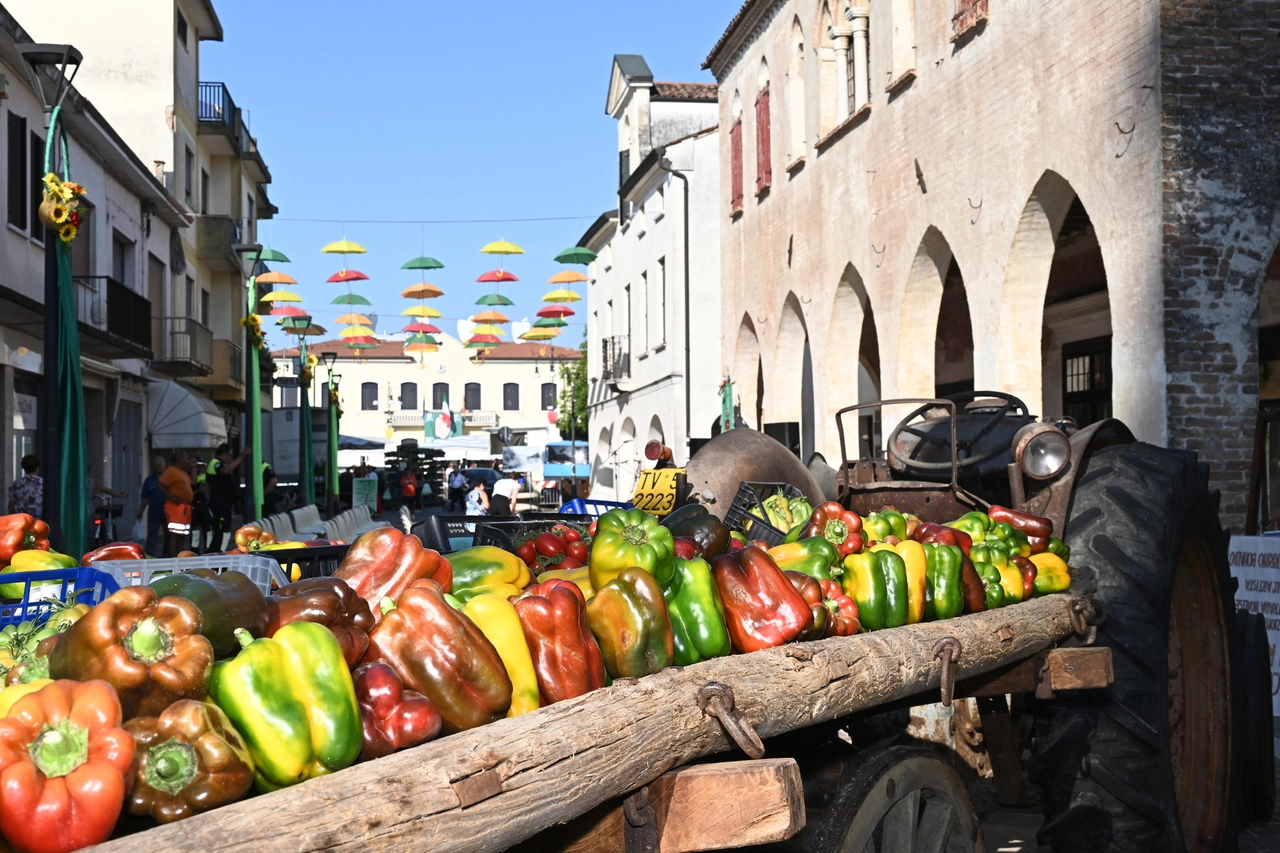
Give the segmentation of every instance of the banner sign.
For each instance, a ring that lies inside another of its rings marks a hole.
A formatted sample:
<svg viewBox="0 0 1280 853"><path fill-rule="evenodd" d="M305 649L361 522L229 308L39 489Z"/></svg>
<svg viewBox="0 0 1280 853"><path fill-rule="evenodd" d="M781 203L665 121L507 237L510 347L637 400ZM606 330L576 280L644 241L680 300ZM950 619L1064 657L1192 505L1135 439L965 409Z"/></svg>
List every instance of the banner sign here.
<svg viewBox="0 0 1280 853"><path fill-rule="evenodd" d="M1273 703L1273 715L1280 716L1280 667L1277 660L1276 649L1280 639L1280 536L1233 536L1230 541L1228 560L1231 573L1239 581L1234 608L1262 614L1265 618L1268 637Z"/></svg>
<svg viewBox="0 0 1280 853"><path fill-rule="evenodd" d="M358 477L352 480L353 492L353 507L366 506L376 513L377 507L378 484L377 480Z"/></svg>

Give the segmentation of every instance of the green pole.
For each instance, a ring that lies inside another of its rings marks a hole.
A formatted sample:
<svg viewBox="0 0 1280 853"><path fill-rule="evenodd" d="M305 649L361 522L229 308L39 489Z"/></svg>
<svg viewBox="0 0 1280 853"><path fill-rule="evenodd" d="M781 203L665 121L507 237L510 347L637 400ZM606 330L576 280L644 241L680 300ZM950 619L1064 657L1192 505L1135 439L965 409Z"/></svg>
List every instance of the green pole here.
<svg viewBox="0 0 1280 853"><path fill-rule="evenodd" d="M302 388L300 419L300 480L302 505L310 505L315 502L310 394L311 387L309 382L306 387ZM308 355L305 336L299 336L299 345L301 370L307 370Z"/></svg>
<svg viewBox="0 0 1280 853"><path fill-rule="evenodd" d="M329 412L327 481L328 501L330 507L336 507L337 503L339 474L337 457L339 440L339 420L337 396L337 390L333 380L333 372L329 370Z"/></svg>
<svg viewBox="0 0 1280 853"><path fill-rule="evenodd" d="M262 470L263 462L260 393L260 355L255 334L246 335L246 343L250 349L248 387L249 391L248 407L251 436L251 461L249 479L250 485L252 520L261 519L263 510L263 491ZM255 314L257 300L256 271L261 255L260 248L254 260L253 269L255 274L250 277L248 283L248 315Z"/></svg>

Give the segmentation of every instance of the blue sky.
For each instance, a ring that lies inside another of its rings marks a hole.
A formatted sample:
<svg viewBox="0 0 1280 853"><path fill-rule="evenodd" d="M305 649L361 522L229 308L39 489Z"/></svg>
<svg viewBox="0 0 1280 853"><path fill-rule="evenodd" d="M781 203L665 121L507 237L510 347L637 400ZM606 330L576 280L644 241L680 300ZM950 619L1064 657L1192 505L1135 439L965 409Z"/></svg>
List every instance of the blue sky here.
<svg viewBox="0 0 1280 853"><path fill-rule="evenodd" d="M702 61L740 5L740 0L651 0L641 3L564 2L548 3L332 2L255 2L224 0L217 5L226 41L202 43L201 80L225 82L240 106L273 174L268 196L280 209L279 218L262 224L259 238L293 260L277 267L297 279L304 307L333 334L339 307L328 304L344 288L324 281L342 266L342 257L320 254L320 246L344 236L363 245L369 254L349 257L349 266L372 277L353 288L373 300L379 332L403 326L401 290L419 279L400 265L421 253L440 259L446 266L426 278L446 292L433 303L447 318L436 325L454 335L457 320L477 311L473 301L486 290L474 279L501 260L478 253L482 244L504 238L526 249L504 264L522 280L502 288L517 303L504 312L514 319L535 316L549 276L563 268L552 261L558 250L573 245L596 216L616 203L616 123L603 112L613 53L642 53L659 81L713 80ZM485 224L361 224L360 220L478 220L501 220ZM575 346L583 334L584 302L576 316L557 342ZM274 327L268 337L274 349L286 341ZM575 217L561 221L517 222L543 217Z"/></svg>

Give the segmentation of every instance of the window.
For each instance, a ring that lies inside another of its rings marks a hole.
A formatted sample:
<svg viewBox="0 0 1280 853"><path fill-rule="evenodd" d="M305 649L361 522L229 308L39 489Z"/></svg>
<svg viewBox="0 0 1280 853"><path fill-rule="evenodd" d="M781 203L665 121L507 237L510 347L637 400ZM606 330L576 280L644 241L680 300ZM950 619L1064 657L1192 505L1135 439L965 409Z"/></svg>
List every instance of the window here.
<svg viewBox="0 0 1280 853"><path fill-rule="evenodd" d="M636 352L643 353L648 349L648 328L650 320L648 313L648 280L647 272L641 272L638 291L636 295L640 323L636 330L637 338L634 343Z"/></svg>
<svg viewBox="0 0 1280 853"><path fill-rule="evenodd" d="M666 287L665 258L661 258L657 261L655 289L655 309L654 313L655 325L655 331L654 335L655 345L665 344L666 320Z"/></svg>
<svg viewBox="0 0 1280 853"><path fill-rule="evenodd" d="M481 409L481 387L479 383L470 382L465 384L464 389L464 405L465 409L473 411Z"/></svg>
<svg viewBox="0 0 1280 853"><path fill-rule="evenodd" d="M509 383L503 384L503 407L504 411L518 411L520 407L519 402L519 387L518 383Z"/></svg>
<svg viewBox="0 0 1280 853"><path fill-rule="evenodd" d="M1064 345L1062 349L1063 377L1063 411L1066 416L1073 418L1080 428L1111 416L1111 336L1106 336Z"/></svg>
<svg viewBox="0 0 1280 853"><path fill-rule="evenodd" d="M330 404L330 392L329 382L326 381L321 384L320 408L328 408Z"/></svg>
<svg viewBox="0 0 1280 853"><path fill-rule="evenodd" d="M789 56L790 68L786 81L787 90L785 94L789 122L788 149L787 153L789 162L793 162L804 155L806 146L805 121L805 82L804 78L805 58L804 37L799 20L795 19L792 26L791 50Z"/></svg>
<svg viewBox="0 0 1280 853"><path fill-rule="evenodd" d="M195 157L193 152L189 147L185 149L184 174L184 198L188 205L192 205L194 181Z"/></svg>
<svg viewBox="0 0 1280 853"><path fill-rule="evenodd" d="M731 180L730 184L731 200L731 213L736 214L743 211L743 167L742 124L741 119L737 119L733 124L730 131L731 165Z"/></svg>
<svg viewBox="0 0 1280 853"><path fill-rule="evenodd" d="M438 411L443 410L448 403L449 395L449 384L444 382L438 382L433 384L432 389L432 409Z"/></svg>
<svg viewBox="0 0 1280 853"><path fill-rule="evenodd" d="M178 40L180 41L184 48L188 48L188 25L187 21L180 10L175 10L176 18L176 31Z"/></svg>
<svg viewBox="0 0 1280 853"><path fill-rule="evenodd" d="M26 120L10 111L8 115L8 124L7 145L8 223L22 230L26 230L28 213L27 200L27 187L28 173L26 167L26 145L27 141Z"/></svg>
<svg viewBox="0 0 1280 853"><path fill-rule="evenodd" d="M762 57L757 78L758 95L755 102L756 194L759 195L771 186L772 179L771 164L770 82L768 63Z"/></svg>
<svg viewBox="0 0 1280 853"><path fill-rule="evenodd" d="M39 208L43 200L44 153L45 149L44 141L33 132L30 137L30 173L31 177L29 202L30 208L30 236L41 241L45 239L47 230L39 220Z"/></svg>
<svg viewBox="0 0 1280 853"><path fill-rule="evenodd" d="M626 306L626 332L629 342L632 338L633 333L632 324L632 290L631 285L627 284L624 289L624 294Z"/></svg>
<svg viewBox="0 0 1280 853"><path fill-rule="evenodd" d="M188 276L185 280L185 300L184 304L185 310L185 316L195 319L196 306L195 301L195 280Z"/></svg>
<svg viewBox="0 0 1280 853"><path fill-rule="evenodd" d="M402 383L400 390L400 409L406 411L416 411L418 408L418 388L416 383Z"/></svg>
<svg viewBox="0 0 1280 853"><path fill-rule="evenodd" d="M956 5L957 9L956 14L952 17L953 33L953 41L956 40L974 30L988 17L988 0L957 0Z"/></svg>
<svg viewBox="0 0 1280 853"><path fill-rule="evenodd" d="M201 290L201 300L200 321L207 326L210 325L211 317L211 311L210 292L207 290Z"/></svg>
<svg viewBox="0 0 1280 853"><path fill-rule="evenodd" d="M361 409L364 411L377 411L378 403L377 397L378 393L378 387L376 382L364 382L361 386Z"/></svg>
<svg viewBox="0 0 1280 853"><path fill-rule="evenodd" d="M210 179L208 171L201 168L200 198L199 201L201 214L206 215L209 213L208 200L210 189Z"/></svg>
<svg viewBox="0 0 1280 853"><path fill-rule="evenodd" d="M133 262L133 244L122 237L117 233L112 233L112 268L111 277L128 288L134 289Z"/></svg>
<svg viewBox="0 0 1280 853"><path fill-rule="evenodd" d="M545 411L549 411L556 408L558 400L557 389L557 385L552 382L548 382L541 385L541 408Z"/></svg>
<svg viewBox="0 0 1280 853"><path fill-rule="evenodd" d="M281 388L282 408L296 408L300 406L300 388L296 386L288 386Z"/></svg>

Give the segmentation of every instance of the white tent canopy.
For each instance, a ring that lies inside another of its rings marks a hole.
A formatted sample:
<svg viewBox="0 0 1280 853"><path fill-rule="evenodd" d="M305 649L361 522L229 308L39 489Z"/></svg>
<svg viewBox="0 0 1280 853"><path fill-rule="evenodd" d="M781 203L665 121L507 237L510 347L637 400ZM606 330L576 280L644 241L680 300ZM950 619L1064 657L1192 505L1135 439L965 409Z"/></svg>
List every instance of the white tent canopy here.
<svg viewBox="0 0 1280 853"><path fill-rule="evenodd" d="M214 448L227 439L226 425L222 411L209 399L193 392L175 381L163 380L149 380L147 395L147 407L150 415L148 426L152 447L156 449L185 449Z"/></svg>

